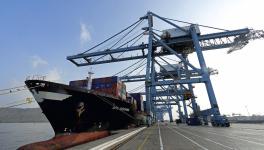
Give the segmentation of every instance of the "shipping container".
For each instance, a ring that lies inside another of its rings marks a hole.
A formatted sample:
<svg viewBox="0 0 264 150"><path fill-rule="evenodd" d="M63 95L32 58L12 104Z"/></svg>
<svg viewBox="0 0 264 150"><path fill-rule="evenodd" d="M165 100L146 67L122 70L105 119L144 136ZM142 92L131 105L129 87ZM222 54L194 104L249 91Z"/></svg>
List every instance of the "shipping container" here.
<svg viewBox="0 0 264 150"><path fill-rule="evenodd" d="M146 101L143 101L143 105L144 111L145 113L147 109L146 108Z"/></svg>
<svg viewBox="0 0 264 150"><path fill-rule="evenodd" d="M109 94L115 97L119 98L121 95L120 91L119 93L118 85L116 84L108 84L110 85L102 84L98 84L95 86L92 85L92 89L96 91L102 92L108 94Z"/></svg>
<svg viewBox="0 0 264 150"><path fill-rule="evenodd" d="M108 77L96 78L92 79L92 83L116 83L120 81L118 77L116 76L111 76L113 77Z"/></svg>
<svg viewBox="0 0 264 150"><path fill-rule="evenodd" d="M127 94L126 101L131 104L132 104L136 111L137 111L137 101L129 94Z"/></svg>
<svg viewBox="0 0 264 150"><path fill-rule="evenodd" d="M116 76L112 76L114 77L95 78L92 81L92 90L99 91L104 93L109 94L122 100L126 100L126 87L124 83L118 80L120 79Z"/></svg>
<svg viewBox="0 0 264 150"><path fill-rule="evenodd" d="M122 81L121 84L121 89L120 94L121 92L121 98L122 100L126 100L126 86Z"/></svg>
<svg viewBox="0 0 264 150"><path fill-rule="evenodd" d="M137 111L144 111L143 100L143 96L139 93L132 93L130 94L137 102Z"/></svg>
<svg viewBox="0 0 264 150"><path fill-rule="evenodd" d="M182 68L182 64L172 64L168 65L162 65L162 67L160 67L160 72L163 73L172 72L172 73L176 72L180 69Z"/></svg>
<svg viewBox="0 0 264 150"><path fill-rule="evenodd" d="M184 37L189 35L189 32L182 31L181 29L177 28L173 28L171 29L167 29L162 31L162 33L161 37L164 39L175 38ZM198 25L194 25L196 32L196 33L200 35L201 33ZM190 26L183 26L185 27L180 27L188 31L190 30Z"/></svg>
<svg viewBox="0 0 264 150"><path fill-rule="evenodd" d="M69 84L71 86L85 88L89 87L88 86L88 82L90 82L86 79L82 79L84 80L78 80L70 81Z"/></svg>
<svg viewBox="0 0 264 150"><path fill-rule="evenodd" d="M131 95L127 93L126 98L127 102L132 104L133 102L133 97Z"/></svg>

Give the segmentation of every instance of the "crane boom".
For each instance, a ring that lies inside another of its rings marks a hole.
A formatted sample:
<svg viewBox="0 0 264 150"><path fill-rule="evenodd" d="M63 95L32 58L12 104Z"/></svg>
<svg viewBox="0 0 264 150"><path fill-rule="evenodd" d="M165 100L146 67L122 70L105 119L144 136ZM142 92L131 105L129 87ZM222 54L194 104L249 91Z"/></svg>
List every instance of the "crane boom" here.
<svg viewBox="0 0 264 150"><path fill-rule="evenodd" d="M250 40L254 40L264 38L264 30L254 30L245 28L243 29L220 32L216 33L200 35L198 36L199 42L203 51L219 49L224 48L230 48L227 53L230 53L236 50L242 49L246 45L247 45ZM135 46L118 48L116 49L107 49L102 51L78 54L76 55L69 56L66 58L77 66L85 66L92 65L109 63L116 62L131 60L142 59L147 57L146 53L142 52L148 49L148 44L142 44ZM193 44L190 44L192 40L190 37L182 37L184 38L171 39L163 42L169 46L174 45L180 45L187 43L189 49L184 48L185 53L190 53L194 52ZM140 52L133 56L127 56L119 58L114 58L111 54L119 54L125 52ZM166 51L156 51L154 56L172 55ZM158 43L154 43L152 47L161 47L162 45ZM110 56L106 58L106 56Z"/></svg>

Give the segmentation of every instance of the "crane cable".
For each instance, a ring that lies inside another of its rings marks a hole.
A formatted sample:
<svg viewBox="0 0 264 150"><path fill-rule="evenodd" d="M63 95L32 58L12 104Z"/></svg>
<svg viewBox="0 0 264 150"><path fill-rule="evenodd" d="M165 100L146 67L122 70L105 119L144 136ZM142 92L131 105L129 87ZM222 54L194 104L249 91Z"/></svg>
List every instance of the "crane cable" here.
<svg viewBox="0 0 264 150"><path fill-rule="evenodd" d="M9 88L9 92L1 93L0 92L0 96L3 95L11 94L22 91L27 90L28 90L38 87L39 87L43 85L38 85L33 87L27 88L25 84L24 86L18 86L21 87L25 87L23 89L15 88L16 87L12 88ZM6 90L7 91L5 88L4 90L0 90L2 91Z"/></svg>
<svg viewBox="0 0 264 150"><path fill-rule="evenodd" d="M143 88L141 87L145 87L145 84L144 83L140 85L129 91L129 92L138 91L136 90Z"/></svg>
<svg viewBox="0 0 264 150"><path fill-rule="evenodd" d="M199 26L208 28L217 29L215 30L229 31L229 30L221 28L209 26L200 24L196 24ZM190 25L195 23L183 21L175 19L168 18L164 17L161 18L169 20L183 23L187 24L191 24Z"/></svg>
<svg viewBox="0 0 264 150"><path fill-rule="evenodd" d="M109 38L100 43L85 51L79 54L84 54L89 51L90 51L95 48L110 40L123 32L135 25L140 22L141 22L142 19L140 19L134 23L126 28L115 34Z"/></svg>
<svg viewBox="0 0 264 150"><path fill-rule="evenodd" d="M120 71L114 74L113 76L115 76L123 72L137 64L143 60L145 59L141 59L135 63Z"/></svg>
<svg viewBox="0 0 264 150"><path fill-rule="evenodd" d="M26 85L22 86L19 86L11 88L0 90L1 91L3 92L1 94L0 92L0 97L1 95L5 95L18 92L23 91L27 89L26 86ZM9 92L4 92L7 91Z"/></svg>
<svg viewBox="0 0 264 150"><path fill-rule="evenodd" d="M139 40L137 38L143 35L144 31L138 34L138 35L131 39L126 42L115 49L123 48L122 47L135 40L135 39ZM134 45L135 43L134 41L130 46Z"/></svg>
<svg viewBox="0 0 264 150"><path fill-rule="evenodd" d="M36 101L33 101L33 99L34 98L30 97L22 100L20 100L16 101L2 105L0 107L5 108L9 108L22 105L27 104L29 104Z"/></svg>
<svg viewBox="0 0 264 150"><path fill-rule="evenodd" d="M119 39L114 39L113 42L109 43L100 49L108 49L108 46L109 48L112 44L113 43L117 42ZM124 40L126 41L130 39L132 37L133 37L141 31L141 29L137 31L131 35L126 39ZM124 45L125 45L124 43L123 45L118 47L119 48L123 46ZM125 42L128 43L130 42Z"/></svg>
<svg viewBox="0 0 264 150"><path fill-rule="evenodd" d="M138 66L128 73L123 76L128 76L129 75L133 72L137 70L141 67L145 65L146 64L145 59L142 63L141 61L141 65L140 63Z"/></svg>
<svg viewBox="0 0 264 150"><path fill-rule="evenodd" d="M142 69L135 75L140 75L140 73L147 67L146 66L142 67Z"/></svg>
<svg viewBox="0 0 264 150"><path fill-rule="evenodd" d="M145 83L142 84L133 89L127 92L131 93L138 90L143 88L144 86L145 88Z"/></svg>
<svg viewBox="0 0 264 150"><path fill-rule="evenodd" d="M134 40L135 40L130 46L131 47L137 42L145 35L143 33L145 32L143 32L141 33L129 41L125 43L119 47L117 48L120 48L125 45L129 43ZM117 58L118 58L124 54L125 52L124 50L121 54L116 57ZM137 40L134 39L139 38Z"/></svg>
<svg viewBox="0 0 264 150"><path fill-rule="evenodd" d="M143 35L144 35L145 31L140 30L142 29L139 30L130 36L126 39L123 41L129 41L119 46L118 48L120 48L129 43L136 39L138 36ZM135 44L134 43L132 44L131 45L131 46ZM132 38L133 37L135 38Z"/></svg>
<svg viewBox="0 0 264 150"><path fill-rule="evenodd" d="M137 27L144 21L142 20L139 22L130 30L124 35L115 43L109 48L111 49L115 46L128 35Z"/></svg>
<svg viewBox="0 0 264 150"><path fill-rule="evenodd" d="M137 38L139 37L140 38L136 40L131 46L135 44L137 41L143 37L143 33L145 32L143 32L139 34L135 37L127 42L123 44L117 48L115 49L118 49L131 42ZM98 60L99 60L104 57L108 55L109 54L106 54L100 57L93 61L96 62ZM118 58L124 54L125 52L124 50L121 54L116 57L117 58Z"/></svg>
<svg viewBox="0 0 264 150"><path fill-rule="evenodd" d="M132 32L132 30L133 30L143 21L139 22L138 24L124 36L120 39L113 45L109 48L108 48L105 50L104 51L110 50L118 43L130 33ZM116 49L120 48L125 45L129 43L137 38L141 35L141 36L137 41L142 37L144 32L143 32L139 34L138 35L127 42L123 44L117 48ZM98 60L99 60L104 57L108 55L109 54L106 54L100 57L93 61L96 62ZM123 52L118 56L116 57L118 58L125 52ZM135 42L132 44L133 45Z"/></svg>
<svg viewBox="0 0 264 150"><path fill-rule="evenodd" d="M18 86L4 89L1 89L0 92L3 91L11 90L14 89L22 87L25 87L25 85L21 86Z"/></svg>

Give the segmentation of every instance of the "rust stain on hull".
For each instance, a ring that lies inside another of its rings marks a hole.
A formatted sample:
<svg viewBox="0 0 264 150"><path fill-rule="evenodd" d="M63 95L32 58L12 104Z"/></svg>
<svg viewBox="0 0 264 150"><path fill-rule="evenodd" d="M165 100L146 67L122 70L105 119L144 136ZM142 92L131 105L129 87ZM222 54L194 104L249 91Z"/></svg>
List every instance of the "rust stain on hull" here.
<svg viewBox="0 0 264 150"><path fill-rule="evenodd" d="M56 136L50 140L33 143L25 145L17 149L20 150L59 150L71 147L85 143L99 139L107 136L110 134L109 131L96 131L94 132L88 132L76 133L72 133L68 135L60 135Z"/></svg>

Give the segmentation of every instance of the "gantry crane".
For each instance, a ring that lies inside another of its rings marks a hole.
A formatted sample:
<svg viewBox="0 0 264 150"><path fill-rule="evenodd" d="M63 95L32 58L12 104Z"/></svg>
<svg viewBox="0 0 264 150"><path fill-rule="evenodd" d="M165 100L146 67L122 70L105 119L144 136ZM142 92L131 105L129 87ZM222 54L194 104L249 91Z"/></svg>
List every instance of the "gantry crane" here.
<svg viewBox="0 0 264 150"><path fill-rule="evenodd" d="M150 124L155 116L155 109L160 105L176 105L180 106L180 102L183 103L185 119L188 119L187 105L191 107L193 111L193 116L197 119L199 114L211 117L212 126L229 126L228 120L220 114L219 108L210 78L212 70L207 67L203 54L206 50L213 50L225 48L229 48L228 53L241 49L251 40L264 38L264 32L261 30L255 30L246 28L235 30L227 30L215 28L222 31L209 34L201 34L199 28L200 27L208 27L208 26L201 25L185 22L189 25L185 27L178 26L175 22L183 22L181 21L162 17L152 12L149 12L134 23L113 36L107 39L95 46L77 55L68 56L67 59L79 67L84 66L111 63L116 62L129 61L139 59L146 59L145 74L137 75L127 75L120 78L125 82L145 82L146 107L148 116L148 124ZM197 105L193 91L194 85L198 83L204 83L206 88L211 107L209 109L198 112ZM148 24L142 28L142 32L134 37L127 40L124 44L120 44L131 32L133 30L139 26L144 20ZM196 67L188 61L188 55L191 53L196 53L199 63L199 67ZM159 31L154 19L161 21L173 27L172 29L160 30ZM164 56L175 56L176 60L178 61L179 67L173 67L172 63L164 60ZM114 41L112 46L106 46L102 47L104 44L119 36L120 40ZM157 60L161 60L175 69L169 71ZM166 72L158 72L156 66L158 66ZM190 99L190 104L185 103ZM140 39L145 35L146 39Z"/></svg>
<svg viewBox="0 0 264 150"><path fill-rule="evenodd" d="M158 120L163 122L164 121L164 117L165 113L168 113L169 114L169 118L170 120L168 121L173 122L172 111L171 113L172 110L171 105L166 105L168 106L162 106L155 109L157 121Z"/></svg>

